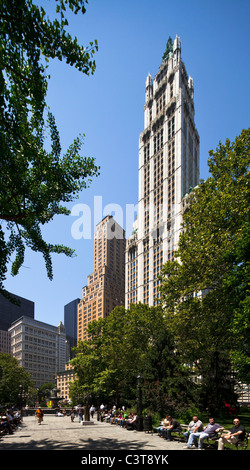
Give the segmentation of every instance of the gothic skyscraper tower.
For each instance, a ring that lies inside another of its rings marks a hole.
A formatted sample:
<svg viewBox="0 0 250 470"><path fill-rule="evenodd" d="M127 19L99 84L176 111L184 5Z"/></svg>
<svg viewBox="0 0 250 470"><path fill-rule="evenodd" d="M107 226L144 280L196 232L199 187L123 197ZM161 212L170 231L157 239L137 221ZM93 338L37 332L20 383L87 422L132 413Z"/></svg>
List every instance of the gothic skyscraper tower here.
<svg viewBox="0 0 250 470"><path fill-rule="evenodd" d="M148 74L146 81L144 113L144 129L139 138L139 182L138 215L134 225L133 235L127 240L126 251L126 277L125 300L126 308L131 303L136 303L140 301L149 305L157 304L159 282L158 277L165 262L173 259L174 252L177 246L181 228L184 197L190 189L199 183L199 137L194 120L194 91L192 78L188 76L184 63L181 57L181 41L177 35L174 41L169 37L159 70L154 79Z"/></svg>

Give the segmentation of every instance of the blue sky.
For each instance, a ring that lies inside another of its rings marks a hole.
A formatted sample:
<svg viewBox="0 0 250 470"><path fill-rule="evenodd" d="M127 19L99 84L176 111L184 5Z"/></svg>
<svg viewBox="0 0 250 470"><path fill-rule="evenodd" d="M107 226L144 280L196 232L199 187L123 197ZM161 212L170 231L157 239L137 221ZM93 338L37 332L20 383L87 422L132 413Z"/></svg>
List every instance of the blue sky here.
<svg viewBox="0 0 250 470"><path fill-rule="evenodd" d="M87 275L93 272L93 236L97 215L94 209L94 201L100 201L99 214L104 217L106 205L115 204L122 209L123 225L129 237L131 229L125 218L128 204L136 206L138 195L138 150L139 134L143 131L144 116L145 80L149 71L153 77L158 71L169 35L174 39L176 34L181 38L182 56L188 73L194 80L195 121L200 137L200 177L206 179L209 175L207 166L208 150L216 148L220 140L224 142L226 138L233 140L244 128L249 128L249 94L250 2L246 0L187 0L172 1L166 0L89 0L86 14L70 15L69 29L72 35L77 37L80 44L87 45L91 40L98 39L99 49L95 57L97 67L94 76L84 76L72 68L56 60L50 63L49 71L51 75L47 101L56 119L64 151L80 133L85 133L85 143L82 150L84 155L95 157L101 173L98 178L94 178L90 188L81 193L79 199L69 205L70 209L81 202L91 209L91 238L75 240L71 232L72 224L78 218L71 216L59 216L43 230L46 241L68 245L75 249L77 257L70 259L60 254L53 257L54 279L49 281L42 256L27 250L24 265L16 277L8 276L5 287L11 291L35 302L35 319L57 326L64 316L64 305L81 295L82 287L87 284ZM39 1L50 16L54 10L55 0Z"/></svg>

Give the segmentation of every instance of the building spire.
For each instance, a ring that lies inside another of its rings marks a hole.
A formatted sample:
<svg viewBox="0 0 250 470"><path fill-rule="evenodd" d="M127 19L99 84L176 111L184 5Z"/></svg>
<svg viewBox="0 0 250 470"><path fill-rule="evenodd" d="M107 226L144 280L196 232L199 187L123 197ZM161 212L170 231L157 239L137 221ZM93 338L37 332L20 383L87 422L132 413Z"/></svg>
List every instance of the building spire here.
<svg viewBox="0 0 250 470"><path fill-rule="evenodd" d="M164 53L162 58L162 62L165 62L169 57L172 52L173 54L173 41L171 37L169 36L167 43L165 52Z"/></svg>

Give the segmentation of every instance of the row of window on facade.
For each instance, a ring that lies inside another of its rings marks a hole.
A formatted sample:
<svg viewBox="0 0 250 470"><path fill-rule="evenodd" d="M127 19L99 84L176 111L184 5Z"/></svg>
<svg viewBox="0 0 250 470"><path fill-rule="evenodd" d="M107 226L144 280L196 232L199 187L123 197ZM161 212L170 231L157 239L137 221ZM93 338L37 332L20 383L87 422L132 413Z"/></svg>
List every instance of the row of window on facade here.
<svg viewBox="0 0 250 470"><path fill-rule="evenodd" d="M169 88L165 86L163 86L161 91L157 93L157 97L155 98L155 102L156 106L155 107L156 111L156 115L160 114L164 109L166 104L166 95L169 89L169 91L168 102L173 98L174 92L174 84L173 77L172 75L169 79ZM151 100L149 107L149 117L151 123L152 121L153 112L152 107L152 102Z"/></svg>
<svg viewBox="0 0 250 470"><path fill-rule="evenodd" d="M163 148L164 140L163 128L162 127L155 135L153 141L153 156L157 153ZM168 122L168 140L169 142L172 138L173 139L175 132L175 117L173 116ZM144 145L144 164L145 164L149 161L150 157L150 144L148 141L148 143Z"/></svg>

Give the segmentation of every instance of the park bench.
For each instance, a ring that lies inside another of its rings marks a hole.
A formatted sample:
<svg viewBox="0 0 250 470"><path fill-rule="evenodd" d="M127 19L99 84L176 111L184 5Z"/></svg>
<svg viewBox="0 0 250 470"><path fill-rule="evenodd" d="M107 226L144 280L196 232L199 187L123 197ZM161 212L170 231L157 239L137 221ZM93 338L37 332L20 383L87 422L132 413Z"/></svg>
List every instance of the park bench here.
<svg viewBox="0 0 250 470"><path fill-rule="evenodd" d="M246 432L243 440L239 440L234 444L230 444L230 448L232 448L236 447L237 450L242 449L242 450L246 450L248 447L250 437L250 433L248 432ZM209 447L213 447L216 442L218 442L219 439L222 433L226 431L225 430L222 432L218 433L218 435L216 435L210 438L207 438L208 446Z"/></svg>
<svg viewBox="0 0 250 470"><path fill-rule="evenodd" d="M188 428L188 424L186 424L180 423L181 428L179 431L178 429L172 432L173 437L175 437L176 434L177 436L178 442L181 442L183 437L184 437L184 433L187 429Z"/></svg>
<svg viewBox="0 0 250 470"><path fill-rule="evenodd" d="M242 449L242 450L246 450L248 447L249 442L250 438L250 433L246 431L244 440L238 440L238 441L235 445L237 450Z"/></svg>
<svg viewBox="0 0 250 470"><path fill-rule="evenodd" d="M172 437L177 437L179 443L180 442L181 442L184 435L184 433L188 427L188 424L186 424L180 423L181 429L177 429L171 432ZM157 428L162 425L161 424L161 422L158 427L154 427L152 432L157 432Z"/></svg>

